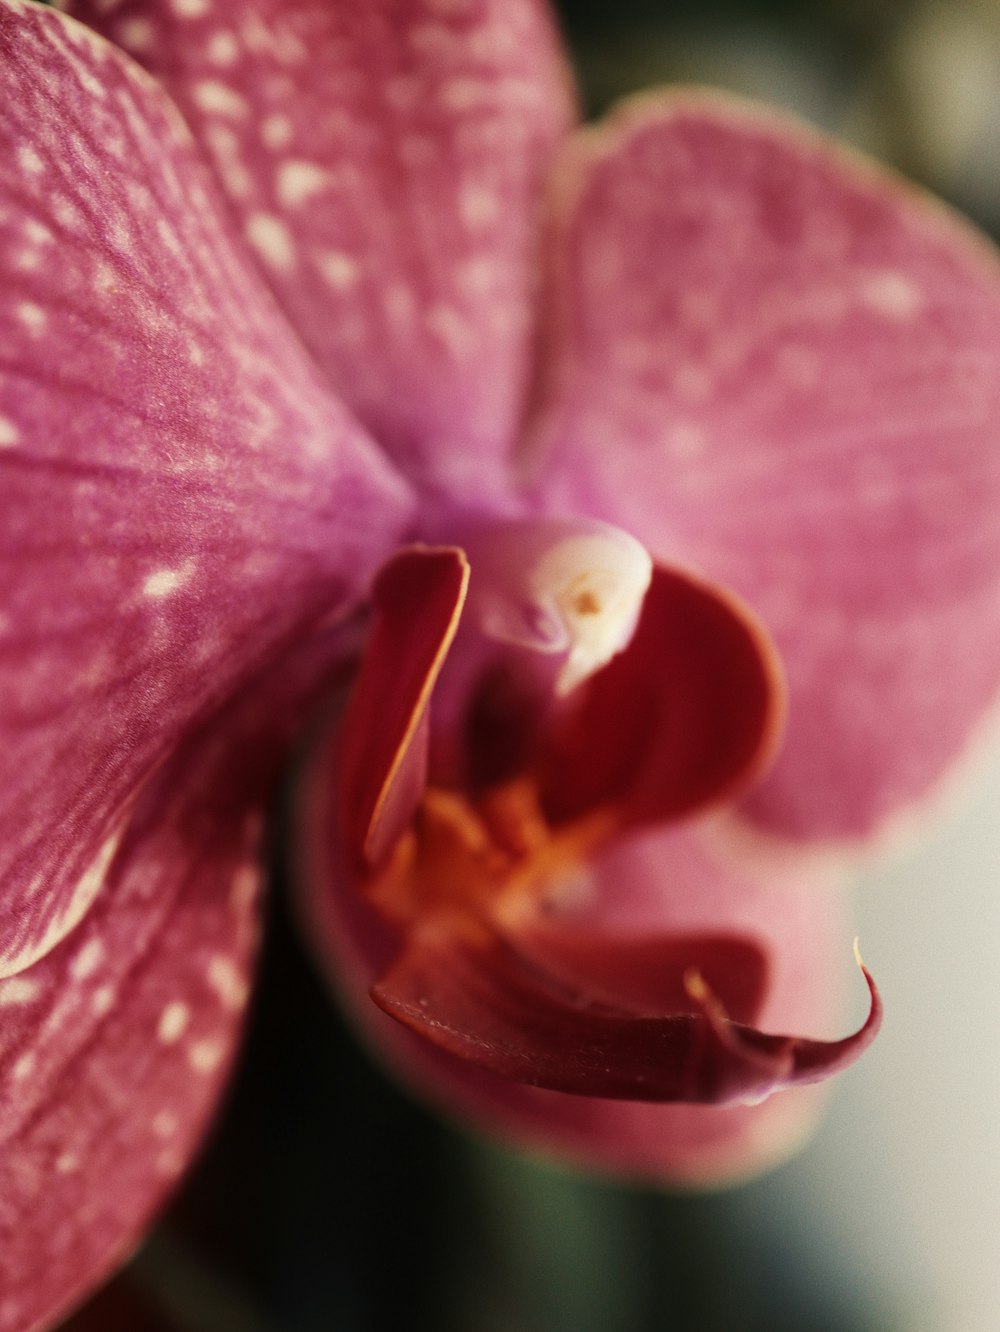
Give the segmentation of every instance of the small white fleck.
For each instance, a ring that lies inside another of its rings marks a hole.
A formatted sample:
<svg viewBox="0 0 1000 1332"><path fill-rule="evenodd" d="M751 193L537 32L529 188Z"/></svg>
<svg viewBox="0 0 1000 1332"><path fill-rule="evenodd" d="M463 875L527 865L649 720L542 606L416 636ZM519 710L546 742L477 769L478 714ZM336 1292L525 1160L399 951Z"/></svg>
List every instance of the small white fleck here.
<svg viewBox="0 0 1000 1332"><path fill-rule="evenodd" d="M12 1069L12 1078L16 1081L21 1081L30 1075L34 1069L36 1062L36 1057L35 1052L29 1050L17 1060Z"/></svg>
<svg viewBox="0 0 1000 1332"><path fill-rule="evenodd" d="M209 1038L192 1044L188 1051L188 1059L191 1066L196 1072L209 1073L215 1070L221 1063L225 1055L225 1046L221 1041Z"/></svg>
<svg viewBox="0 0 1000 1332"><path fill-rule="evenodd" d="M34 218L27 218L24 225L24 233L27 240L34 244L45 244L53 240L53 233L45 224Z"/></svg>
<svg viewBox="0 0 1000 1332"><path fill-rule="evenodd" d="M207 114L217 114L237 118L244 118L249 112L249 105L242 96L226 84L218 80L201 80L193 89L193 97L200 110Z"/></svg>
<svg viewBox="0 0 1000 1332"><path fill-rule="evenodd" d="M336 290L345 291L356 285L360 275L360 266L358 261L350 255L340 251L327 250L316 255L315 262L325 280Z"/></svg>
<svg viewBox="0 0 1000 1332"><path fill-rule="evenodd" d="M21 321L28 329L31 334L37 336L42 332L47 321L47 314L42 307L33 302L27 301L21 301L16 308L16 314Z"/></svg>
<svg viewBox="0 0 1000 1332"><path fill-rule="evenodd" d="M206 47L207 56L212 63L222 66L229 66L235 63L238 57L239 49L237 41L233 33L225 30L221 30L213 34L209 40Z"/></svg>
<svg viewBox="0 0 1000 1332"><path fill-rule="evenodd" d="M260 877L258 871L252 866L243 866L234 875L232 880L229 901L230 908L237 914L241 914L251 909L257 899L260 889Z"/></svg>
<svg viewBox="0 0 1000 1332"><path fill-rule="evenodd" d="M91 996L91 1008L94 1015L100 1017L108 1013L114 1004L115 993L113 987L109 985L104 985L96 989Z"/></svg>
<svg viewBox="0 0 1000 1332"><path fill-rule="evenodd" d="M41 988L39 983L36 979L20 976L14 976L0 983L0 1007L4 1007L29 1003L38 997Z"/></svg>
<svg viewBox="0 0 1000 1332"><path fill-rule="evenodd" d="M0 417L0 448L5 447L10 447L16 445L20 439L20 433L17 427L8 419L4 417Z"/></svg>
<svg viewBox="0 0 1000 1332"><path fill-rule="evenodd" d="M168 1110L161 1110L156 1114L151 1122L151 1129L155 1136L165 1139L171 1137L177 1131L178 1123L176 1116Z"/></svg>
<svg viewBox="0 0 1000 1332"><path fill-rule="evenodd" d="M69 968L72 978L79 981L84 979L93 973L102 961L104 954L104 946L100 939L95 938L88 941L74 959Z"/></svg>
<svg viewBox="0 0 1000 1332"><path fill-rule="evenodd" d="M290 118L281 114L271 114L264 119L261 124L261 136L266 146L273 150L279 150L285 147L290 143L293 136L293 124Z"/></svg>
<svg viewBox="0 0 1000 1332"><path fill-rule="evenodd" d="M327 188L331 178L328 172L314 163L308 161L292 159L282 163L277 172L276 187L277 198L283 207L296 207Z"/></svg>
<svg viewBox="0 0 1000 1332"><path fill-rule="evenodd" d="M491 224L499 215L499 201L495 193L482 186L470 185L461 191L459 199L459 209L463 222L471 228L478 228Z"/></svg>
<svg viewBox="0 0 1000 1332"><path fill-rule="evenodd" d="M190 1017L190 1011L187 1005L179 1001L173 1001L166 1006L161 1014L157 1029L157 1034L160 1041L165 1044L173 1044L180 1038L189 1023Z"/></svg>
<svg viewBox="0 0 1000 1332"><path fill-rule="evenodd" d="M245 231L248 240L266 262L283 271L289 271L295 264L295 250L290 231L279 218L267 213L253 213L247 221Z"/></svg>
<svg viewBox="0 0 1000 1332"><path fill-rule="evenodd" d="M861 292L863 301L875 312L893 320L904 321L915 317L923 307L923 297L919 289L905 274L891 270L870 274L863 282Z"/></svg>
<svg viewBox="0 0 1000 1332"><path fill-rule="evenodd" d="M128 17L121 20L116 27L117 35L121 45L129 51L144 52L152 50L156 43L156 29L153 23L148 19L140 17Z"/></svg>
<svg viewBox="0 0 1000 1332"><path fill-rule="evenodd" d="M72 1173L79 1169L79 1160L75 1155L69 1152L65 1152L59 1156L55 1163L55 1170L61 1174L67 1174Z"/></svg>
<svg viewBox="0 0 1000 1332"><path fill-rule="evenodd" d="M211 9L210 0L172 0L172 8L179 17L193 19L205 16Z"/></svg>
<svg viewBox="0 0 1000 1332"><path fill-rule="evenodd" d="M44 162L32 145L23 144L19 146L17 155L19 165L24 171L34 175L42 173L44 169Z"/></svg>
<svg viewBox="0 0 1000 1332"><path fill-rule="evenodd" d="M235 1011L244 1007L248 994L248 981L230 958L222 954L216 954L210 959L207 970L207 979L209 984L215 991L224 1006Z"/></svg>
<svg viewBox="0 0 1000 1332"><path fill-rule="evenodd" d="M145 597L152 599L158 599L163 598L171 594L188 582L194 571L194 561L188 560L181 567L174 569L160 569L147 576L142 586L142 592Z"/></svg>

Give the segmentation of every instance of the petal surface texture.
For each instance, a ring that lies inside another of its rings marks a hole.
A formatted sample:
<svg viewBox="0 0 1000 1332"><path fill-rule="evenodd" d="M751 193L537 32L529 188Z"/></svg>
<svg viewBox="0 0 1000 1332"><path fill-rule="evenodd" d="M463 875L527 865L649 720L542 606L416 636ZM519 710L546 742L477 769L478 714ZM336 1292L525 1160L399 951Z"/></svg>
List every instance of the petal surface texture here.
<svg viewBox="0 0 1000 1332"><path fill-rule="evenodd" d="M547 10L535 0L364 0L217 0L210 5L141 0L110 6L100 0L74 1L70 9L120 43L165 82L214 165L241 228L274 291L341 394L397 458L457 490L487 490L496 481L522 406L536 284L539 198L554 147L575 118L569 78Z"/></svg>
<svg viewBox="0 0 1000 1332"><path fill-rule="evenodd" d="M237 700L185 743L144 792L106 873L104 888L80 927L32 968L0 982L0 1331L11 1332L51 1326L58 1314L124 1260L191 1158L226 1078L241 1025L257 938L264 807L317 678L329 668L282 658L258 687Z"/></svg>
<svg viewBox="0 0 1000 1332"><path fill-rule="evenodd" d="M189 728L217 706L285 640L348 604L393 544L409 509L406 491L351 417L330 398L266 289L245 265L182 122L149 78L99 36L50 9L6 0L0 7L0 520L0 582L5 590L0 642L0 846L4 891L0 912L0 975L14 974L48 952L86 914L121 843L137 794Z"/></svg>
<svg viewBox="0 0 1000 1332"><path fill-rule="evenodd" d="M855 838L869 833L891 813L925 795L966 746L1000 684L1000 457L995 424L1000 417L1000 269L988 244L946 210L810 132L757 108L706 94L637 98L602 127L581 134L564 161L553 193L545 373L526 462L553 508L573 508L628 527L659 560L682 560L746 597L773 634L789 676L789 727L777 764L746 805L756 822L791 838Z"/></svg>

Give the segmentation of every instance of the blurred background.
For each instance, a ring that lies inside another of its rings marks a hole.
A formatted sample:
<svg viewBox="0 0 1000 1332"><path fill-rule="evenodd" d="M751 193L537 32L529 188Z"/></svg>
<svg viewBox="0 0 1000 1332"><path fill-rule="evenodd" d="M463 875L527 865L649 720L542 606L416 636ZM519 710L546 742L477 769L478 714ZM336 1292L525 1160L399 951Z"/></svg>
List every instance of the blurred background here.
<svg viewBox="0 0 1000 1332"><path fill-rule="evenodd" d="M1000 1327L1000 966L1000 761L984 761L938 821L892 861L859 875L856 916L865 956L883 990L888 1015L876 1050L836 1082L825 1123L802 1155L764 1179L715 1196L679 1196L594 1183L443 1128L394 1091L354 1046L294 939L279 893L246 1058L207 1151L164 1221L125 1275L69 1325L101 1332L621 1332L991 1332ZM1000 230L1000 0L704 0L696 5L654 0L563 0L560 10L591 115L624 93L663 82L693 81L733 88L787 107L905 171L955 203L996 236Z"/></svg>

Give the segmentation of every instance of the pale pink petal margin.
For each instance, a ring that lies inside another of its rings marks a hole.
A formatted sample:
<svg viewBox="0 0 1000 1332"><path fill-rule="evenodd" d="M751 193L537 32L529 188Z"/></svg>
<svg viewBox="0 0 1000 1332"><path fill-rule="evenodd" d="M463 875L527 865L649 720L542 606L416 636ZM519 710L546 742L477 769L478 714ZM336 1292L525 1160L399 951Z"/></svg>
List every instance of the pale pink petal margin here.
<svg viewBox="0 0 1000 1332"><path fill-rule="evenodd" d="M944 208L802 126L747 104L703 92L641 97L574 143L557 178L551 230L547 357L530 459L550 505L596 513L633 531L661 558L686 562L743 594L771 630L787 667L790 691L788 736L775 768L747 807L758 824L794 838L861 837L928 790L966 745L1000 686L1000 267L986 242Z"/></svg>
<svg viewBox="0 0 1000 1332"><path fill-rule="evenodd" d="M359 595L370 571L393 545L408 510L405 491L361 431L323 388L270 297L240 257L183 125L153 83L106 42L49 8L4 0L0 4L0 656L0 871L0 975L15 974L51 949L86 913L118 848L137 794L189 728L250 675L271 648Z"/></svg>
<svg viewBox="0 0 1000 1332"><path fill-rule="evenodd" d="M217 0L210 4L157 0L72 0L65 6L120 44L163 81L192 127L225 190L241 231L273 289L336 388L392 453L411 470L458 491L482 493L497 484L522 405L537 277L538 213L542 185L553 151L576 116L568 72L548 10L539 0Z"/></svg>

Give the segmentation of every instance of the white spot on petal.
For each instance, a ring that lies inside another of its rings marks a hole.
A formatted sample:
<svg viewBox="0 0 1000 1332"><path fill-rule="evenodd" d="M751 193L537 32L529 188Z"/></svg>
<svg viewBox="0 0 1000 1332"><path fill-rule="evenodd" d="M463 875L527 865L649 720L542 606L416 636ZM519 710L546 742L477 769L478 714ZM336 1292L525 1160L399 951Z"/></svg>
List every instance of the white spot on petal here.
<svg viewBox="0 0 1000 1332"><path fill-rule="evenodd" d="M260 877L258 871L253 866L243 866L234 874L231 886L230 899L230 907L237 912L242 912L250 909L256 900L260 887Z"/></svg>
<svg viewBox="0 0 1000 1332"><path fill-rule="evenodd" d="M495 221L499 213L499 200L493 192L481 186L468 185L462 191L459 198L459 208L463 222L471 228L486 226Z"/></svg>
<svg viewBox="0 0 1000 1332"><path fill-rule="evenodd" d="M17 157L20 168L27 173L36 175L44 171L44 162L33 146L26 144L18 146Z"/></svg>
<svg viewBox="0 0 1000 1332"><path fill-rule="evenodd" d="M55 1163L55 1169L57 1173L64 1174L72 1173L79 1169L79 1160L73 1153L65 1152L58 1157Z"/></svg>
<svg viewBox="0 0 1000 1332"><path fill-rule="evenodd" d="M21 321L28 329L30 333L37 336L42 332L47 321L47 316L45 310L34 302L22 301L16 306L16 314Z"/></svg>
<svg viewBox="0 0 1000 1332"><path fill-rule="evenodd" d="M316 194L321 192L328 186L330 179L329 173L314 163L295 159L284 162L279 168L277 174L276 191L279 202L285 207L297 207Z"/></svg>
<svg viewBox="0 0 1000 1332"><path fill-rule="evenodd" d="M915 283L903 273L891 269L869 275L862 284L862 300L875 312L893 320L906 321L919 313L924 303L922 293Z"/></svg>
<svg viewBox="0 0 1000 1332"><path fill-rule="evenodd" d="M200 109L207 114L215 114L238 118L246 117L250 109L245 99L228 85L218 80L203 80L193 88L193 98Z"/></svg>
<svg viewBox="0 0 1000 1332"><path fill-rule="evenodd" d="M118 40L125 49L136 52L147 52L153 49L156 43L156 30L154 24L148 19L140 17L126 17L119 22L116 29Z"/></svg>
<svg viewBox="0 0 1000 1332"><path fill-rule="evenodd" d="M94 938L87 942L74 959L69 968L72 978L76 980L84 979L93 973L102 961L104 954L104 947L101 940Z"/></svg>
<svg viewBox="0 0 1000 1332"><path fill-rule="evenodd" d="M147 576L142 586L142 592L145 597L152 599L158 599L168 596L182 587L189 581L194 571L194 562L189 560L179 568L172 569L168 568L157 570Z"/></svg>
<svg viewBox="0 0 1000 1332"><path fill-rule="evenodd" d="M179 1126L176 1116L172 1112L165 1110L161 1110L154 1117L151 1123L151 1129L155 1136L166 1139L173 1136Z"/></svg>
<svg viewBox="0 0 1000 1332"><path fill-rule="evenodd" d="M284 271L290 270L295 265L295 249L290 232L281 220L273 215L265 213L254 213L247 221L245 230L248 241L266 262L275 268Z"/></svg>
<svg viewBox="0 0 1000 1332"><path fill-rule="evenodd" d="M32 978L20 976L14 976L0 983L0 1008L4 1007L29 1003L38 997L41 988L39 982Z"/></svg>
<svg viewBox="0 0 1000 1332"><path fill-rule="evenodd" d="M222 66L229 66L235 63L239 54L239 46L233 33L223 30L214 33L206 45L206 54L212 63Z"/></svg>
<svg viewBox="0 0 1000 1332"><path fill-rule="evenodd" d="M193 19L203 17L209 12L211 7L210 0L172 0L172 8L178 17Z"/></svg>
<svg viewBox="0 0 1000 1332"><path fill-rule="evenodd" d="M230 958L222 954L217 954L210 959L207 970L207 979L210 986L214 989L224 1006L235 1011L243 1007L248 995L248 984L246 978Z"/></svg>
<svg viewBox="0 0 1000 1332"><path fill-rule="evenodd" d="M261 124L261 136L266 146L273 150L279 150L285 147L291 142L293 135L293 125L290 118L281 114L271 114L264 119Z"/></svg>
<svg viewBox="0 0 1000 1332"><path fill-rule="evenodd" d="M192 1044L188 1051L188 1059L191 1066L196 1072L209 1073L215 1070L221 1063L225 1055L225 1046L221 1041L208 1038Z"/></svg>
<svg viewBox="0 0 1000 1332"><path fill-rule="evenodd" d="M36 1065L36 1057L35 1052L29 1050L17 1060L12 1069L11 1074L12 1078L16 1081L20 1081L30 1076Z"/></svg>
<svg viewBox="0 0 1000 1332"><path fill-rule="evenodd" d="M157 1029L158 1039L165 1044L173 1044L181 1037L190 1020L190 1010L184 1002L175 1001L168 1004L164 1009L161 1014Z"/></svg>
<svg viewBox="0 0 1000 1332"><path fill-rule="evenodd" d="M20 439L20 433L17 427L8 419L4 417L0 417L0 447L10 447L17 444Z"/></svg>
<svg viewBox="0 0 1000 1332"><path fill-rule="evenodd" d="M104 985L96 989L91 996L91 1009L95 1016L103 1016L109 1012L113 1006L115 995L114 989L109 985Z"/></svg>
<svg viewBox="0 0 1000 1332"><path fill-rule="evenodd" d="M328 250L316 255L315 261L323 277L335 290L342 291L348 290L356 284L360 275L360 266L357 260L344 252Z"/></svg>

